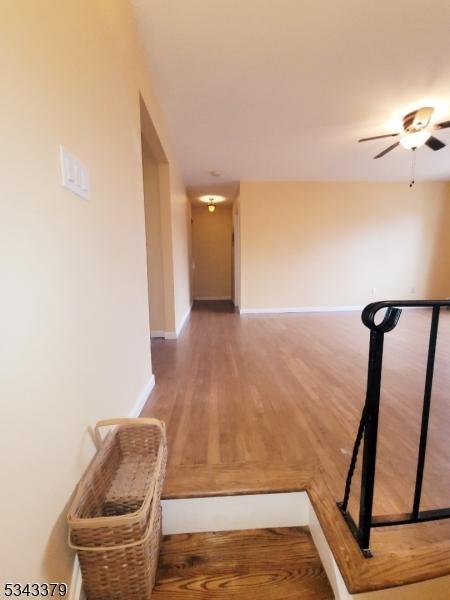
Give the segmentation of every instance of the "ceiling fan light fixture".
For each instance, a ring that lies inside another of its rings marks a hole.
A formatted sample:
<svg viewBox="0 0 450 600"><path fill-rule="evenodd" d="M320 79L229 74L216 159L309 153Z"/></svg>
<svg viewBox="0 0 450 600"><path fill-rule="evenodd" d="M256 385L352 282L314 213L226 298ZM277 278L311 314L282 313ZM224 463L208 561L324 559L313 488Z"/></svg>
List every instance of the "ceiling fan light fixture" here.
<svg viewBox="0 0 450 600"><path fill-rule="evenodd" d="M212 213L216 210L216 206L215 205L212 201L209 205L208 203L208 211Z"/></svg>
<svg viewBox="0 0 450 600"><path fill-rule="evenodd" d="M421 130L409 132L404 133L400 138L400 144L406 149L410 150L418 148L424 145L431 136L431 132L426 129L421 129Z"/></svg>

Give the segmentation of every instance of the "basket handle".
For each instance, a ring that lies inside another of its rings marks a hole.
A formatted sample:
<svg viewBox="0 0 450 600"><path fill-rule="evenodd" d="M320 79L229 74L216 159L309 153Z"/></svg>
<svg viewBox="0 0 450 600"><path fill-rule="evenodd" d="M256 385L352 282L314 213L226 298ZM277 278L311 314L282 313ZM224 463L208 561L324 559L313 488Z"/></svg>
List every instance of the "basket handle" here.
<svg viewBox="0 0 450 600"><path fill-rule="evenodd" d="M95 426L95 437L97 448L100 448L104 442L100 432L100 428L109 426L120 425L127 425L139 427L139 426L154 425L160 429L162 438L165 442L166 439L165 424L157 418L140 418L123 418L107 419L98 421Z"/></svg>
<svg viewBox="0 0 450 600"><path fill-rule="evenodd" d="M88 547L76 545L72 541L72 530L70 525L68 529L68 537L67 541L70 548L76 551L91 552L105 552L113 550L122 550L144 544L148 539L152 532L156 513L159 508L159 501L155 502L154 500L159 500L154 497L152 499L153 505L151 509L151 514L147 528L147 530L142 538L138 541L110 546L96 547ZM154 482L152 490L152 497L156 483Z"/></svg>

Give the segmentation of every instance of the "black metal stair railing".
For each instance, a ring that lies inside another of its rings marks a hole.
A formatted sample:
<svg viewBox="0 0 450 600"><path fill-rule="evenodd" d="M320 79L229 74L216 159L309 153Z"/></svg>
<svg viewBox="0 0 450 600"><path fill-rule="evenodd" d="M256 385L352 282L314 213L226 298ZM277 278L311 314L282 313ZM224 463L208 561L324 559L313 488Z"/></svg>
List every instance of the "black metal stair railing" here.
<svg viewBox="0 0 450 600"><path fill-rule="evenodd" d="M366 397L356 437L346 480L343 500L337 504L365 557L371 557L370 544L371 528L431 521L450 517L450 508L431 510L420 510L431 400L437 337L441 307L450 307L450 300L423 301L384 301L372 303L365 307L362 313L362 321L370 331L369 359ZM418 452L416 476L411 512L402 514L373 516L374 483L375 479L379 411L383 354L384 335L395 328L399 320L403 307L410 307L414 308L427 307L432 309L424 392L420 438ZM358 525L348 511L348 506L352 482L360 447L363 441L363 448L359 516ZM386 309L383 319L379 323L375 322L377 312Z"/></svg>

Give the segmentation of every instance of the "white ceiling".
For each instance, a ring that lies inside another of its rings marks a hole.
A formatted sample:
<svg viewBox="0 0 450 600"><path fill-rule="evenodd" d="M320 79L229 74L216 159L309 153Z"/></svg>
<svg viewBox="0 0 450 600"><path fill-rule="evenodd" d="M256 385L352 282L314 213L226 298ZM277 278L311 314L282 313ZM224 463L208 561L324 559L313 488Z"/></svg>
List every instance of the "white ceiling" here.
<svg viewBox="0 0 450 600"><path fill-rule="evenodd" d="M164 109L174 148L186 183L196 191L214 192L214 187L242 180L409 180L412 154L400 147L378 161L371 158L391 143L390 139L357 144L357 138L399 130L402 114L421 105L437 106L435 120L450 119L450 0L214 0L133 0L137 21L149 58L157 93ZM425 147L417 151L417 179L450 179L450 132L449 128L435 134L449 145L436 153ZM220 171L221 177L210 176L209 170Z"/></svg>

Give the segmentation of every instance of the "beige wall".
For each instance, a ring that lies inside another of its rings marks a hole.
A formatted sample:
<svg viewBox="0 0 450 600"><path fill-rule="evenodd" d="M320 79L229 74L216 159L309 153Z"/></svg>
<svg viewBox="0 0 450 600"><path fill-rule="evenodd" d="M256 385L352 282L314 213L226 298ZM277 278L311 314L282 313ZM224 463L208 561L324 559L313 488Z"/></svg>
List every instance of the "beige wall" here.
<svg viewBox="0 0 450 600"><path fill-rule="evenodd" d="M231 298L232 290L231 278L232 274L232 208L217 206L215 213L210 213L205 206L193 208L193 229L192 233L193 241L194 279L194 298Z"/></svg>
<svg viewBox="0 0 450 600"><path fill-rule="evenodd" d="M161 115L136 38L129 3L124 0L27 0L3 3L0 24L1 53L0 178L1 219L0 252L2 280L1 305L1 393L0 452L2 491L0 502L0 576L7 581L65 581L71 574L73 555L67 551L64 519L70 495L94 451L88 429L98 418L128 415L151 379L139 98L139 88L156 127L169 161L166 210L179 240L171 251L176 273L171 285L179 297L172 297L174 329L180 313L190 306L186 214L190 209L168 145ZM90 169L92 192L88 202L61 188L58 149L61 143L82 159Z"/></svg>
<svg viewBox="0 0 450 600"><path fill-rule="evenodd" d="M450 208L449 187L447 183L419 183L411 190L406 183L365 183L247 182L240 185L241 263L241 297L243 309L288 308L359 305L378 299L446 297L450 295Z"/></svg>

